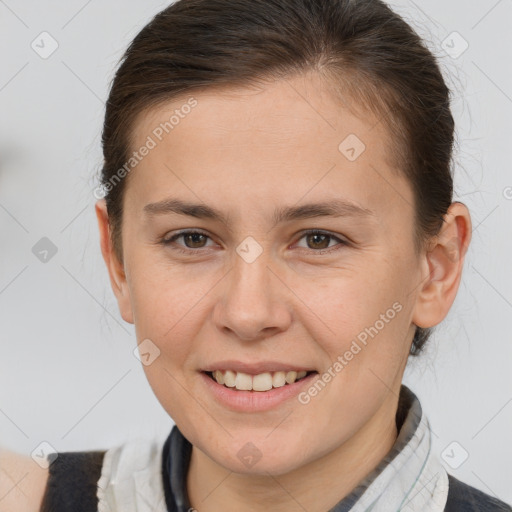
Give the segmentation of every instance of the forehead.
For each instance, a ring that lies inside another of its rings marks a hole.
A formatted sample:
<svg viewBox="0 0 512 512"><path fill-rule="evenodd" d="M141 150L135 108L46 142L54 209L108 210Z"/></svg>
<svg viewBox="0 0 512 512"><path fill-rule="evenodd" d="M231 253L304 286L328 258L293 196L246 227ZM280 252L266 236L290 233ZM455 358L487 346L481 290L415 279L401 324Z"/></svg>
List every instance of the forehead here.
<svg viewBox="0 0 512 512"><path fill-rule="evenodd" d="M355 104L348 97L344 100L334 96L318 77L300 76L255 87L207 89L173 99L141 114L134 125L131 144L134 151L146 145L150 138L152 148L131 173L129 187L141 201L158 200L179 189L189 197L215 197L218 205L235 200L243 207L262 207L267 202L297 202L307 195L310 200L326 194L342 194L367 207L388 208L401 202L412 204L411 190L408 183L392 165L393 142L385 125L377 115Z"/></svg>

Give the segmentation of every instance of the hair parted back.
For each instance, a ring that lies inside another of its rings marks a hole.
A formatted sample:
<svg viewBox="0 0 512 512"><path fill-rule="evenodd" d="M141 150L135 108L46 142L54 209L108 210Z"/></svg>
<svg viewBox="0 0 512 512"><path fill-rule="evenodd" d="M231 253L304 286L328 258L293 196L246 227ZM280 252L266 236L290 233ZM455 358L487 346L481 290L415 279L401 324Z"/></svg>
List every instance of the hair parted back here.
<svg viewBox="0 0 512 512"><path fill-rule="evenodd" d="M107 185L115 174L130 159L131 139L137 115L164 102L215 86L240 87L282 79L303 73L315 72L324 77L332 90L340 93L340 98L352 98L356 106L371 108L388 127L392 142L391 152L397 168L411 185L415 202L413 206L416 229L414 243L417 251L425 248L428 241L439 232L445 215L452 201L453 185L451 170L454 124L449 101L449 92L435 58L412 28L381 0L178 0L159 13L141 30L128 47L113 80L107 102L102 137L104 159L100 184ZM118 260L123 263L121 230L124 192L129 181L128 175L105 195L113 248ZM418 355L431 335L432 329L416 327L410 355Z"/></svg>

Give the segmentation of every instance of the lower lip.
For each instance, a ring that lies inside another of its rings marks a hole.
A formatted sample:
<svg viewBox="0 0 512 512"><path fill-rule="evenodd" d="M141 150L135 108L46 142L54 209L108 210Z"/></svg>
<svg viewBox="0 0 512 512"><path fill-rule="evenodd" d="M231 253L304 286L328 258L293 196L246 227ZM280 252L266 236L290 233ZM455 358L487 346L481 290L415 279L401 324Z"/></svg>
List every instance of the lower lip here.
<svg viewBox="0 0 512 512"><path fill-rule="evenodd" d="M287 400L294 398L300 393L302 389L310 385L312 381L319 373L313 373L296 382L266 391L240 391L225 386L218 383L204 372L200 372L201 378L218 402L230 409L239 412L259 412L273 409Z"/></svg>

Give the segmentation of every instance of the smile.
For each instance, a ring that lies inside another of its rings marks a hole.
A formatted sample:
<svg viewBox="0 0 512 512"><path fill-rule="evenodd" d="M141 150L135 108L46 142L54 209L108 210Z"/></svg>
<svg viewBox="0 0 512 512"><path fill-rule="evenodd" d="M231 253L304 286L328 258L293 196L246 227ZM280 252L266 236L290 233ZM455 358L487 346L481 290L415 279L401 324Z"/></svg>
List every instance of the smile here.
<svg viewBox="0 0 512 512"><path fill-rule="evenodd" d="M311 374L318 372L314 371L285 371L265 372L255 375L251 375L246 373L229 370L216 370L212 372L205 372L208 376L219 384L226 387L242 391L254 391L263 392L268 391L274 388L278 388L295 383Z"/></svg>

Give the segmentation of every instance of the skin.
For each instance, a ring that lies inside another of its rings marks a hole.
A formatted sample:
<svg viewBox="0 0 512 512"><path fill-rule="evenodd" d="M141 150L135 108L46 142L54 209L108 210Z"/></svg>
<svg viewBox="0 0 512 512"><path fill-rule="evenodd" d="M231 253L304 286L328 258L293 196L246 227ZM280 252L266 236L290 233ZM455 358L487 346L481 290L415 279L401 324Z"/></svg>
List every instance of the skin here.
<svg viewBox="0 0 512 512"><path fill-rule="evenodd" d="M42 499L45 491L49 472L48 468L42 468L33 461L31 457L18 453L12 451L4 447L0 447L0 512L39 511L42 503Z"/></svg>
<svg viewBox="0 0 512 512"><path fill-rule="evenodd" d="M335 98L318 75L312 74L271 82L258 88L204 90L194 94L199 104L134 168L127 183L122 231L124 264L113 253L104 199L96 204L102 252L123 319L135 325L138 344L148 338L160 349L160 356L143 369L157 398L193 447L187 485L191 505L200 512L223 511L227 502L232 510L326 511L343 498L382 460L397 438L395 418L401 382L415 328L438 325L448 313L459 287L465 252L472 236L469 210L462 203L452 203L439 236L434 239L428 251L414 252L413 190L390 159L391 136L376 116L352 103L349 111ZM275 409L259 413L230 411L212 399L198 371L221 358L254 361L271 359L316 369L320 375L348 350L357 335L375 323L397 301L403 308L307 405L293 398ZM367 218L321 216L274 225L272 217L275 208L322 201L340 197L375 212ZM226 223L170 213L151 218L143 216L144 205L172 197L217 208L227 216ZM187 101L188 95L142 113L133 129L133 149L141 147L157 125ZM350 134L356 134L367 149L351 163L337 147ZM264 251L254 262L248 264L235 250L247 236L253 237ZM170 247L158 242L183 229L200 229L210 238L192 240L181 237ZM262 459L248 468L236 454L249 441L258 448ZM339 238L318 239L302 235L306 229L321 229ZM327 245L332 252L318 254Z"/></svg>

